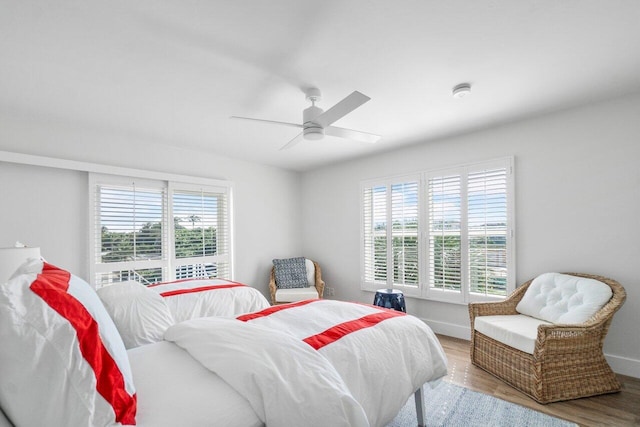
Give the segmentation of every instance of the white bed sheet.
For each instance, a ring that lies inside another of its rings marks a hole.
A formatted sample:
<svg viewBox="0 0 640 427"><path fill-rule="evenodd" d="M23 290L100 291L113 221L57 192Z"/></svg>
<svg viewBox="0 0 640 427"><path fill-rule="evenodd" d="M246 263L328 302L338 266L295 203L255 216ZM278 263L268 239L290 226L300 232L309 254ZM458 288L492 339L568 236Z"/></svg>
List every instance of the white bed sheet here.
<svg viewBox="0 0 640 427"><path fill-rule="evenodd" d="M138 398L137 425L141 427L166 427L187 426L191 427L210 426L241 427L259 427L264 426L247 401L217 375L205 368L185 351L172 343L164 341L135 348L128 351Z"/></svg>

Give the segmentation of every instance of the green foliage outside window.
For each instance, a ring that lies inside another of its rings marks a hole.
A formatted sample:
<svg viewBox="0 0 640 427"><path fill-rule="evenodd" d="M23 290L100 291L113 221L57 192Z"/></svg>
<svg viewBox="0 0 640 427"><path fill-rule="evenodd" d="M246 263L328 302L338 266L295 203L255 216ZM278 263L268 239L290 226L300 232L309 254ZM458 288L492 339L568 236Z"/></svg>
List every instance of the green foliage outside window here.
<svg viewBox="0 0 640 427"><path fill-rule="evenodd" d="M135 232L110 232L106 226L102 228L101 237L102 263L129 261L136 259L162 259L162 228L161 223L148 223ZM217 250L216 239L216 229L212 227L203 228L188 228L180 225L176 219L175 245L176 257L179 258L215 255Z"/></svg>
<svg viewBox="0 0 640 427"><path fill-rule="evenodd" d="M432 255L432 286L438 288L459 291L461 287L461 239L460 235L437 235L432 237L431 247Z"/></svg>

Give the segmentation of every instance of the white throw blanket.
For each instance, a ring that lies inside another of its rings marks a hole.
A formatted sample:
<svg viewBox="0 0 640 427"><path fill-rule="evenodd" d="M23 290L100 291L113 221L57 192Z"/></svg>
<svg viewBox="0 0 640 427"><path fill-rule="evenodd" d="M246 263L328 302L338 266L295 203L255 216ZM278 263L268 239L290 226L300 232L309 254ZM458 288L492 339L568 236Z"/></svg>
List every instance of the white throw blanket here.
<svg viewBox="0 0 640 427"><path fill-rule="evenodd" d="M425 383L446 375L446 357L434 334L423 322L412 316L373 306L325 300L314 300L273 307L238 317L241 321L211 318L188 321L171 327L165 335L165 339L172 341L189 352L194 358L224 379L250 402L257 415L271 427L279 425L357 426L362 425L383 426L392 420L413 392Z"/></svg>
<svg viewBox="0 0 640 427"><path fill-rule="evenodd" d="M206 367L217 374L248 400L253 409L261 420L270 427L307 426L364 427L369 426L364 410L351 394L340 376L326 359L306 344L288 334L240 322L236 320L210 317L186 321L168 328L164 338L175 343Z"/></svg>

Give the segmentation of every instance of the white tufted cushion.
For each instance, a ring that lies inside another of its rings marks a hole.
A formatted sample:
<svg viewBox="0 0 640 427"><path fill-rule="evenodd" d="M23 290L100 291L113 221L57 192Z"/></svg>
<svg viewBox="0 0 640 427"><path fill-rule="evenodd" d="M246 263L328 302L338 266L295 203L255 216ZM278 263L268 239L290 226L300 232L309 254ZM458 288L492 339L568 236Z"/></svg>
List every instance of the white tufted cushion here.
<svg viewBox="0 0 640 427"><path fill-rule="evenodd" d="M589 319L603 306L609 301L612 295L612 290L608 285L597 280L558 273L545 273L535 278L530 285L516 308L519 313L557 324L577 324L582 323Z"/></svg>

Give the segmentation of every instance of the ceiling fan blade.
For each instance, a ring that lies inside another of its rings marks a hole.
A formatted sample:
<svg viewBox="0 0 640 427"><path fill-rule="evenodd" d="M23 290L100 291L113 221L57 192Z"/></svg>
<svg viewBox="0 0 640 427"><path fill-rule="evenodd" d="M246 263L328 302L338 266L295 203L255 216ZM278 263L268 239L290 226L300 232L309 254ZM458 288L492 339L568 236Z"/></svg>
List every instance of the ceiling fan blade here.
<svg viewBox="0 0 640 427"><path fill-rule="evenodd" d="M276 121L261 119L252 118L236 116L231 116L230 119L235 119L248 120L274 124L283 125L291 127L301 128L304 126L300 124Z"/></svg>
<svg viewBox="0 0 640 427"><path fill-rule="evenodd" d="M303 134L302 132L295 136L295 137L282 147L278 150L280 151L284 150L289 149L297 144L303 140Z"/></svg>
<svg viewBox="0 0 640 427"><path fill-rule="evenodd" d="M355 91L332 107L318 116L314 121L323 127L327 127L371 99L369 97L357 91Z"/></svg>
<svg viewBox="0 0 640 427"><path fill-rule="evenodd" d="M376 143L382 136L374 134L358 131L342 128L331 126L329 126L324 129L326 135L339 137L367 143Z"/></svg>

